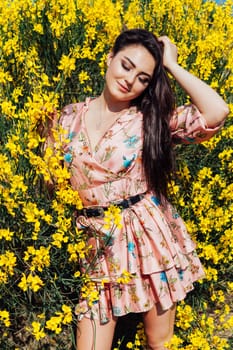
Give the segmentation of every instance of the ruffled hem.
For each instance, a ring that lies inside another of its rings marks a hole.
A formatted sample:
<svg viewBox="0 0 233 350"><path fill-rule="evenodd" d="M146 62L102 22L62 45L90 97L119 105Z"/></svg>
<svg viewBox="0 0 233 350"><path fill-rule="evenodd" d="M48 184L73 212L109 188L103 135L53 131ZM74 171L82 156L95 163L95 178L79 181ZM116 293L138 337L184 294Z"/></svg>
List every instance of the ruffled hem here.
<svg viewBox="0 0 233 350"><path fill-rule="evenodd" d="M106 277L102 282L94 279L95 283L95 287L100 299L92 304L91 308L88 304L88 300L80 300L80 302L76 307L75 311L79 321L84 317L95 319L99 319L101 324L105 324L113 317L118 317L123 316L129 313L139 313L149 311L156 303L160 303L163 310L168 310L175 303L184 299L188 293L194 289L193 283L198 280L204 277L204 272L195 251L187 257L190 263L189 267L184 270L173 268L161 272L148 275L135 276L126 284L114 282L109 282L105 283Z"/></svg>
<svg viewBox="0 0 233 350"><path fill-rule="evenodd" d="M188 234L184 223L174 208L170 205L163 207L153 195L147 194L142 200L131 207L122 211L122 227L111 230L105 229L103 219L94 218L86 219L82 217L77 218L79 224L86 227L87 245L92 247L85 259L82 259L82 267L84 272L88 270L99 296L99 300L90 308L87 300L81 300L75 309L79 318L85 315L88 317L99 318L101 323L106 323L112 317L122 316L128 313L146 312L152 308L155 303L160 303L162 309L167 310L176 302L184 299L187 293L193 289L193 283L204 276L204 271L195 250L195 245ZM121 283L125 273L129 274L131 278L127 278Z"/></svg>

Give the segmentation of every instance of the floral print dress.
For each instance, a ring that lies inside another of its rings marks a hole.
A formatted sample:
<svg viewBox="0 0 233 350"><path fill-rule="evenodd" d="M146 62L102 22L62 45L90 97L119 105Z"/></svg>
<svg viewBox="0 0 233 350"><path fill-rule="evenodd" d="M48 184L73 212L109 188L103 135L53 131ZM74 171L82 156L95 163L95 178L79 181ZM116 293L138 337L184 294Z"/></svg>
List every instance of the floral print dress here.
<svg viewBox="0 0 233 350"><path fill-rule="evenodd" d="M86 259L82 259L81 263L83 270L87 269L94 283L99 299L90 307L89 299L80 300L76 308L76 312L79 318L83 316L98 318L101 323L105 323L113 316L121 316L131 312L144 312L149 310L158 302L164 310L169 309L173 303L184 299L187 293L193 289L193 282L204 276L203 269L195 251L195 245L187 232L184 222L174 208L169 204L165 207L159 201L153 193L147 191L146 181L142 171L142 114L133 107L120 116L99 142L93 151L91 148L84 118L92 99L88 98L85 102L68 105L64 108L60 122L63 128L68 131L68 143L65 147L65 159L71 171L71 183L74 189L78 191L84 207L106 206L138 194L145 194L141 200L128 208L121 211L121 226L110 229L104 227L104 219L100 217L93 217L77 216L77 226L87 231L87 245L91 244L92 248ZM218 131L219 127L212 129L207 128L204 119L194 105L188 105L177 108L171 121L171 129L175 142L192 143L201 142L208 139Z"/></svg>

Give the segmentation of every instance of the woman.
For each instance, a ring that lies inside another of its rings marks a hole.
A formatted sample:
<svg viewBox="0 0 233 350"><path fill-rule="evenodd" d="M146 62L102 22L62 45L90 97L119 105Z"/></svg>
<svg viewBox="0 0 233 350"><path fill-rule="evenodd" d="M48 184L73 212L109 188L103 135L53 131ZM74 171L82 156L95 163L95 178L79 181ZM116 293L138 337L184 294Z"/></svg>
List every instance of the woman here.
<svg viewBox="0 0 233 350"><path fill-rule="evenodd" d="M219 95L203 82L182 68L177 62L177 47L166 37L156 38L153 34L141 29L133 29L121 33L107 59L106 83L102 93L99 97L80 103L65 106L59 123L69 132L69 143L65 147L65 159L72 172L71 183L74 189L78 191L85 208L77 213L77 226L87 231L88 240L87 244L92 246L92 254L81 262L83 269L88 268L89 273L95 284L99 299L90 307L88 300L82 299L76 309L78 317L77 350L110 350L117 318L130 312L142 312L148 349L159 350L165 349L165 344L172 336L174 323L176 302L185 298L187 292L193 289L193 282L204 276L201 264L195 252L195 247L188 234L182 220L167 200L167 189L174 167L173 144L178 142L191 143L207 140L219 130L228 113L228 107ZM168 77L167 70L191 98L193 105L174 108L174 98ZM104 226L104 215L110 204L115 204L120 211L121 223L111 231Z"/></svg>

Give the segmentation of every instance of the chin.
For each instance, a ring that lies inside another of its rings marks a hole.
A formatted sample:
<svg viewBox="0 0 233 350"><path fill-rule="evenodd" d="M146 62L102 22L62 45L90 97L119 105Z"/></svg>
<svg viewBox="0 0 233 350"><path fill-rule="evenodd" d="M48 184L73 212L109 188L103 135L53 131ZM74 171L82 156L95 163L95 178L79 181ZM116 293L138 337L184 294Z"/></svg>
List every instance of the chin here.
<svg viewBox="0 0 233 350"><path fill-rule="evenodd" d="M116 93L115 96L117 98L121 101L125 101L126 103L126 101L130 102L138 97L140 95L134 95L126 92L126 93L119 91L121 92Z"/></svg>

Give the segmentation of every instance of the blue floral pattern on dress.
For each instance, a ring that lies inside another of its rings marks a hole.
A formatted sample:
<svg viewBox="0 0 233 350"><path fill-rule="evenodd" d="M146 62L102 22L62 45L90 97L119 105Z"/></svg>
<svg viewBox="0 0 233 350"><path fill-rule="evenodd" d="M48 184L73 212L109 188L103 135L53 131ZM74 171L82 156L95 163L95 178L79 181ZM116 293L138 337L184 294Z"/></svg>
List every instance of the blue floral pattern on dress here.
<svg viewBox="0 0 233 350"><path fill-rule="evenodd" d="M167 277L165 272L164 271L160 273L160 280L163 282L168 282Z"/></svg>
<svg viewBox="0 0 233 350"><path fill-rule="evenodd" d="M139 137L136 135L134 135L130 137L129 138L123 141L126 146L126 147L130 148L135 146L135 144L139 141Z"/></svg>
<svg viewBox="0 0 233 350"><path fill-rule="evenodd" d="M136 258L136 256L134 252L135 248L135 243L133 242L128 242L127 249L128 247L128 252L131 253L134 258Z"/></svg>
<svg viewBox="0 0 233 350"><path fill-rule="evenodd" d="M64 155L64 159L67 163L71 163L73 158L72 153L69 152Z"/></svg>
<svg viewBox="0 0 233 350"><path fill-rule="evenodd" d="M184 277L184 271L183 270L179 270L178 273L180 280L182 281Z"/></svg>
<svg viewBox="0 0 233 350"><path fill-rule="evenodd" d="M134 160L135 160L136 156L134 153L132 157L127 159L124 155L123 158L123 164L124 168L126 168L130 166Z"/></svg>
<svg viewBox="0 0 233 350"><path fill-rule="evenodd" d="M156 206L160 205L161 202L160 201L156 196L151 196L151 199L155 205L158 205Z"/></svg>

